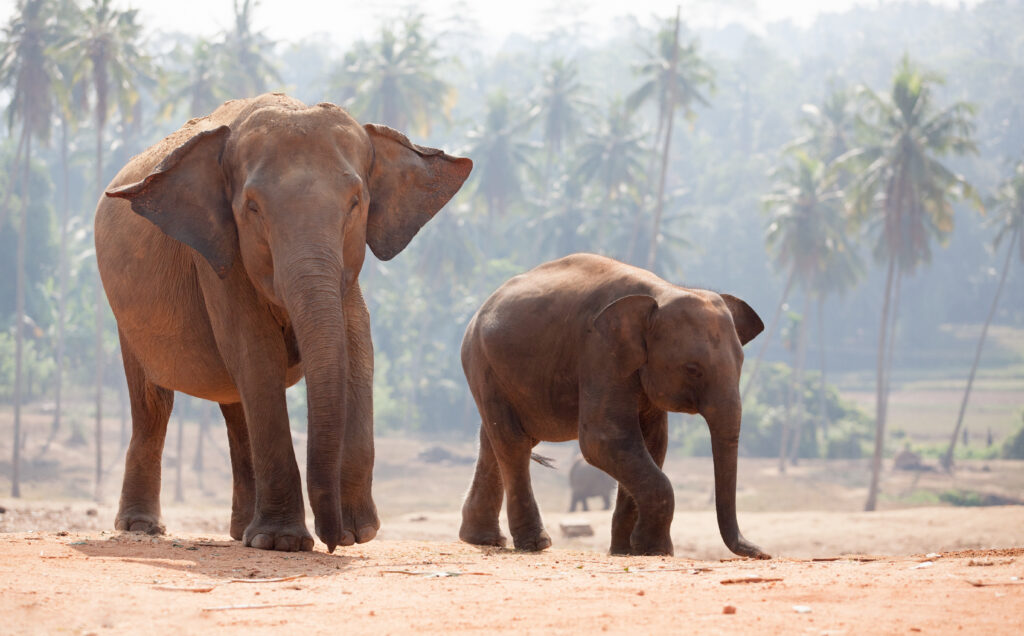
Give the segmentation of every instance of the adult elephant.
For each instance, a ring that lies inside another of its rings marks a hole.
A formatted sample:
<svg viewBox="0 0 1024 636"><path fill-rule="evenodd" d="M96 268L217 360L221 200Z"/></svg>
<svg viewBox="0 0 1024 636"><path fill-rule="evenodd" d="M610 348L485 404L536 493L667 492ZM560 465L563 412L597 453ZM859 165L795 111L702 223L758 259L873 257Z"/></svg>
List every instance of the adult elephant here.
<svg viewBox="0 0 1024 636"><path fill-rule="evenodd" d="M463 184L473 162L413 144L403 135L384 126L360 125L341 108L325 102L312 107L277 93L227 102L207 117L193 120L128 163L113 180L96 208L95 239L99 270L118 328L131 403L133 428L116 525L117 529L160 533L160 459L175 390L219 403L227 424L233 476L231 535L253 548L310 551L314 542L306 528L300 476L292 447L284 389L306 376L308 403L307 489L317 534L328 548L372 540L380 526L370 489L374 456L372 429L372 346L368 312L357 281L367 244L380 259L392 259Z"/></svg>
<svg viewBox="0 0 1024 636"><path fill-rule="evenodd" d="M744 301L730 295L672 285L647 271L595 254L577 254L544 264L508 281L488 298L468 325L462 348L463 368L481 416L480 449L474 478L464 504L460 539L478 545L505 545L497 523L503 495L507 498L508 522L516 549L541 550L551 545L533 495L529 471L532 447L540 441L562 442L578 438L585 461L611 475L619 484L612 524L611 554L673 554L670 530L674 507L673 487L662 469L668 443L667 412L701 413L709 425L714 466L717 520L722 538L730 551L745 557L768 558L767 554L741 536L735 516L735 493L741 406L738 385L744 356L742 347L764 329L761 319Z"/></svg>

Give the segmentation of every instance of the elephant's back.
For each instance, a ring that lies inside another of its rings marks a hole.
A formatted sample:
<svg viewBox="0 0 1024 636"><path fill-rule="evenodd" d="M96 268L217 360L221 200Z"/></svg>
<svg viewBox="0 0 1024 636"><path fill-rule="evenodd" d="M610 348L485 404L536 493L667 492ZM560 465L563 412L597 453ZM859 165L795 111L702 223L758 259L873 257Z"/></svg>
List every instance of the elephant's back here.
<svg viewBox="0 0 1024 636"><path fill-rule="evenodd" d="M474 319L476 332L483 340L499 342L517 334L524 340L519 346L533 342L546 348L556 343L577 345L602 309L617 299L630 294L653 294L670 285L650 272L599 255L581 253L571 255L543 264L510 279L496 290L483 304Z"/></svg>

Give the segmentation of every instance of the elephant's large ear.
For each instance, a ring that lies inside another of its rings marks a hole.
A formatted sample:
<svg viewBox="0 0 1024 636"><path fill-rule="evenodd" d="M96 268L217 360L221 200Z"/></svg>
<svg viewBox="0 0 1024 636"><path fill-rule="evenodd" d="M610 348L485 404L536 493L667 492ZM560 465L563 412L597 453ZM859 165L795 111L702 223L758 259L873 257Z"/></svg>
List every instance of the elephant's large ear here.
<svg viewBox="0 0 1024 636"><path fill-rule="evenodd" d="M746 303L742 300L729 294L719 294L726 303L732 315L737 334L743 346L764 330L764 325L761 319L755 311Z"/></svg>
<svg viewBox="0 0 1024 636"><path fill-rule="evenodd" d="M593 323L595 328L609 344L616 361L616 365L624 375L630 374L644 364L647 358L646 334L657 306L656 299L647 295L630 295L618 299L608 305L598 314Z"/></svg>
<svg viewBox="0 0 1024 636"><path fill-rule="evenodd" d="M228 198L225 179L220 163L221 154L230 131L225 125L195 135L164 158L154 171L138 182L106 191L106 196L127 199L133 211L152 222L169 236L192 247L206 259L221 278L225 278L233 263L237 250L237 232Z"/></svg>
<svg viewBox="0 0 1024 636"><path fill-rule="evenodd" d="M374 147L374 160L369 180L370 202L367 224L366 241L376 257L388 261L405 248L418 231L454 196L468 176L473 166L471 159L449 156L441 150L419 146L410 142L406 136L386 126L366 124L365 128Z"/></svg>

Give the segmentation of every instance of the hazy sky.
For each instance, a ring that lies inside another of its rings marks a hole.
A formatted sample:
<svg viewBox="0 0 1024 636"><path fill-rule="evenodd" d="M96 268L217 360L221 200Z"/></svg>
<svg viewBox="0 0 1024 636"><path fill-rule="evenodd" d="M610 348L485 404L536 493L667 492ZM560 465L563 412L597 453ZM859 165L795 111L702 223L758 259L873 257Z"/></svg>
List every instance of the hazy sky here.
<svg viewBox="0 0 1024 636"><path fill-rule="evenodd" d="M894 2L899 0L702 0L682 2L678 0L514 0L510 2L497 0L385 0L354 2L339 0L260 0L254 15L254 26L272 39L294 41L315 33L326 33L342 48L347 48L346 43L368 34L382 18L400 13L404 7L415 6L435 20L451 16L457 12L468 16L478 24L483 37L497 46L510 32L535 33L548 31L553 22L580 21L600 31L607 27L614 18L628 12L647 20L651 15L672 16L678 4L684 5L683 17L692 24L714 26L739 20L750 25L789 18L803 25L809 24L819 12L838 12L855 5L872 5ZM114 6L139 8L142 23L149 29L212 36L229 28L232 22L232 0L114 0ZM6 23L15 5L15 0L0 0L0 15ZM960 0L931 0L935 3L956 6ZM977 0L966 0L968 5L976 4Z"/></svg>

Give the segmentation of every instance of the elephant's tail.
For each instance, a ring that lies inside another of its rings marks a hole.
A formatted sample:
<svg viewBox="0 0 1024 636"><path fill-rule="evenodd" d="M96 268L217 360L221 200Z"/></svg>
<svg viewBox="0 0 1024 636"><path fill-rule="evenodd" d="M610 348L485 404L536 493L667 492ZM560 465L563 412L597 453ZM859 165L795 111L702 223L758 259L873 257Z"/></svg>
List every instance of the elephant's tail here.
<svg viewBox="0 0 1024 636"><path fill-rule="evenodd" d="M552 458L540 455L536 453L531 453L531 459L536 462L543 466L548 468L555 469L556 467Z"/></svg>

